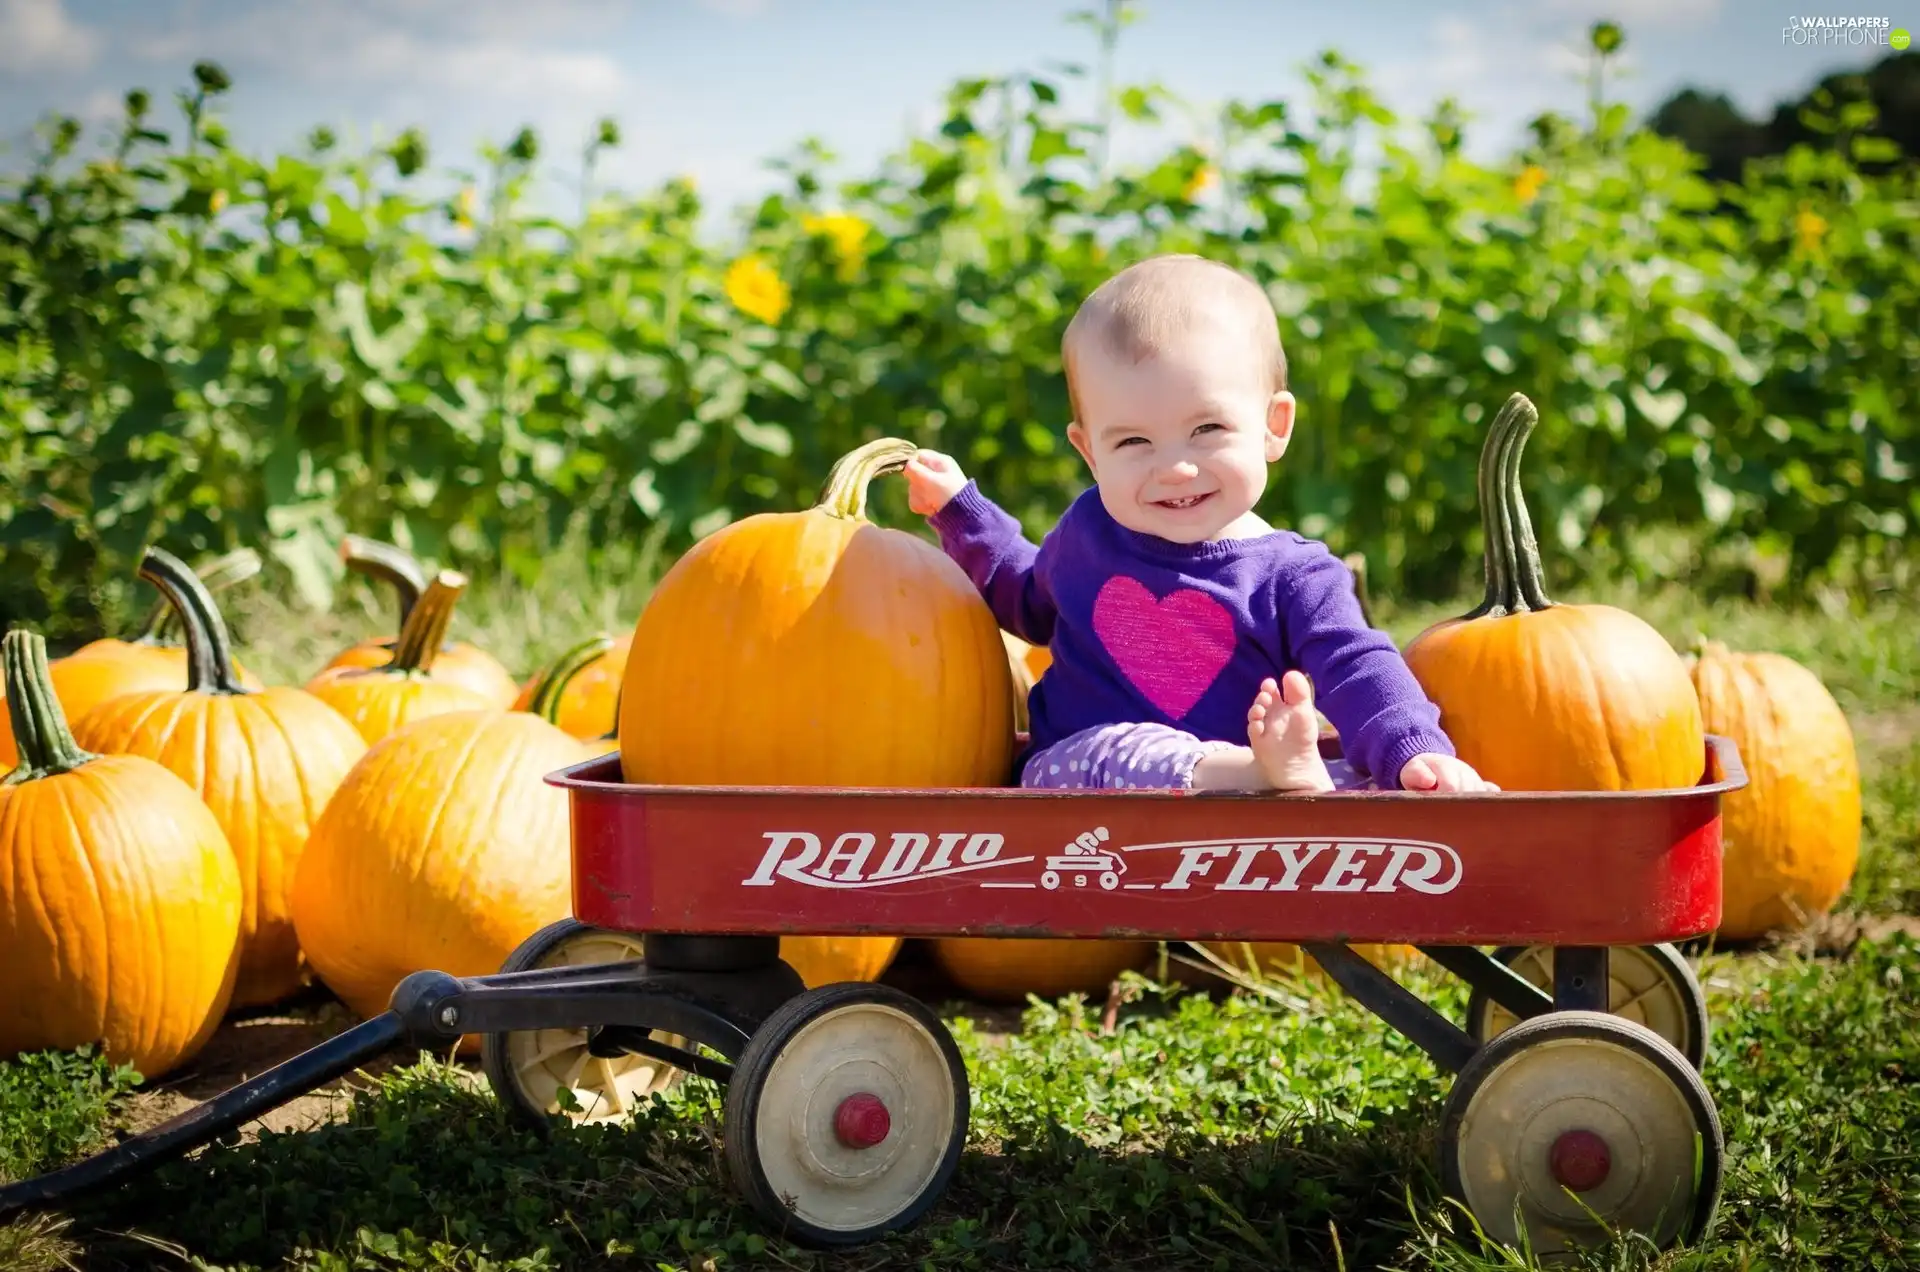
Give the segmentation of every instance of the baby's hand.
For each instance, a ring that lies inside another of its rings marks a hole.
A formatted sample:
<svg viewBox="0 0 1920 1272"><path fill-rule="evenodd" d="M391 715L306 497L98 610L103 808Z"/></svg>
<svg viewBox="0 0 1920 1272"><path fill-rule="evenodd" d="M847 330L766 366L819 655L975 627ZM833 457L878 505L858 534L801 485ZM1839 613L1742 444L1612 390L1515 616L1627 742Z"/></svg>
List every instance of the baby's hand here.
<svg viewBox="0 0 1920 1272"><path fill-rule="evenodd" d="M941 453L921 448L902 471L909 485L909 507L913 512L928 516L936 514L966 485L967 479L957 462Z"/></svg>
<svg viewBox="0 0 1920 1272"><path fill-rule="evenodd" d="M1403 767L1399 776L1402 789L1419 792L1474 792L1499 791L1498 785L1480 777L1472 767L1456 757L1435 753L1421 753L1410 759Z"/></svg>

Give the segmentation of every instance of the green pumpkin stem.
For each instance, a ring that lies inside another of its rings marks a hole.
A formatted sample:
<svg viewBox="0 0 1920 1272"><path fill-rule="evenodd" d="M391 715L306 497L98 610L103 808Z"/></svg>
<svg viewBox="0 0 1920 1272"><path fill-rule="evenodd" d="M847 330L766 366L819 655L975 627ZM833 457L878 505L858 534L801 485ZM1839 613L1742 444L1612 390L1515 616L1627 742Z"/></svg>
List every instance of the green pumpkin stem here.
<svg viewBox="0 0 1920 1272"><path fill-rule="evenodd" d="M251 692L240 683L233 667L230 638L223 618L207 587L185 563L158 547L149 547L142 560L138 574L159 589L178 616L184 630L187 659L187 691L235 695Z"/></svg>
<svg viewBox="0 0 1920 1272"><path fill-rule="evenodd" d="M434 660L445 646L447 633L455 606L467 583L467 576L455 571L443 570L438 572L409 612L396 641L392 661L377 670L401 674L414 673L429 674Z"/></svg>
<svg viewBox="0 0 1920 1272"><path fill-rule="evenodd" d="M208 561L195 569L196 575L210 592L217 592L253 577L259 573L263 564L258 552L250 548L243 548ZM178 615L173 605L163 597L150 611L138 634L131 643L153 647L169 647L183 644L184 640Z"/></svg>
<svg viewBox="0 0 1920 1272"><path fill-rule="evenodd" d="M0 642L0 666L3 670L7 707L18 758L17 768L0 780L0 785L15 785L71 771L101 757L78 746L50 679L44 639L39 633L15 627Z"/></svg>
<svg viewBox="0 0 1920 1272"><path fill-rule="evenodd" d="M1547 609L1554 604L1545 594L1538 545L1520 487L1519 458L1539 415L1525 395L1516 393L1507 400L1491 424L1478 462L1477 485L1484 541L1486 591L1482 602L1463 618L1497 617Z"/></svg>
<svg viewBox="0 0 1920 1272"><path fill-rule="evenodd" d="M342 540L339 551L341 560L347 568L393 588L398 602L399 612L396 630L405 626L428 587L426 573L420 562L400 547L349 533Z"/></svg>
<svg viewBox="0 0 1920 1272"><path fill-rule="evenodd" d="M914 443L894 438L881 438L865 444L846 454L833 465L816 508L833 516L856 520L865 518L869 485L876 477L903 469L920 448Z"/></svg>
<svg viewBox="0 0 1920 1272"><path fill-rule="evenodd" d="M620 711L623 699L624 687L624 675L621 682L616 688L616 694L613 709L613 727L606 733L602 735L600 740L608 740L617 741L619 732Z"/></svg>
<svg viewBox="0 0 1920 1272"><path fill-rule="evenodd" d="M564 690L573 678L614 645L611 635L601 633L580 643L564 652L541 674L534 687L528 710L553 724L558 724L557 716Z"/></svg>

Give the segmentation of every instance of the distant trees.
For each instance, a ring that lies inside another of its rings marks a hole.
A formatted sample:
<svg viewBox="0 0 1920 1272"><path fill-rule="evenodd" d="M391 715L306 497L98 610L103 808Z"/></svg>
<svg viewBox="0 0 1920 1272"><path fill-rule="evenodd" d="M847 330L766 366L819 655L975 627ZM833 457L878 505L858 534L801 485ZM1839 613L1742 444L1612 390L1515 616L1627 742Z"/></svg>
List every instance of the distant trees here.
<svg viewBox="0 0 1920 1272"><path fill-rule="evenodd" d="M1859 165L1869 171L1920 161L1920 50L1892 54L1863 71L1828 75L1799 100L1777 104L1770 120L1748 120L1725 94L1686 88L1662 103L1647 120L1650 130L1680 141L1707 160L1709 176L1737 183L1748 159L1783 153L1796 144L1831 145L1836 134L1808 126L1800 114L1809 106L1844 122L1848 103L1871 103L1877 116L1872 122L1842 132L1883 137L1900 147L1900 159Z"/></svg>

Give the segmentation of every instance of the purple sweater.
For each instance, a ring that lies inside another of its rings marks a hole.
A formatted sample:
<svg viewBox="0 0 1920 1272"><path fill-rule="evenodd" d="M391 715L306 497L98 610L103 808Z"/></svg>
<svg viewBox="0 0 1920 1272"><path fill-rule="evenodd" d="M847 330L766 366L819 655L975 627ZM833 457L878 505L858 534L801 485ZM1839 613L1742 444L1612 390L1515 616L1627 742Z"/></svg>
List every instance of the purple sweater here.
<svg viewBox="0 0 1920 1272"><path fill-rule="evenodd" d="M966 570L1002 627L1032 644L1049 645L1054 661L1029 696L1030 754L1089 726L1147 720L1178 727L1205 739L1246 743L1246 714L1264 679L1298 667L1314 682L1316 706L1338 729L1347 761L1386 789L1397 789L1400 770L1416 753L1456 753L1439 726L1439 709L1427 698L1389 637L1364 624L1349 571L1323 544L1284 529L1254 538L1182 544L1131 530L1113 520L1093 487L1081 494L1038 547L1026 540L1018 522L970 482L930 521L947 553Z"/></svg>

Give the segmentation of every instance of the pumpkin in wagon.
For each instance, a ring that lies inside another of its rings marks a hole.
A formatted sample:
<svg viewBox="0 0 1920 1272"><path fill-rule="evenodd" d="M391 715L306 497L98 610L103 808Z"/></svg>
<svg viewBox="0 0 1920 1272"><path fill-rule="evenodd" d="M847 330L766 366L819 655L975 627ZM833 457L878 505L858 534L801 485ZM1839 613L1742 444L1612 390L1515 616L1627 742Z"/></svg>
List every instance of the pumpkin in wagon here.
<svg viewBox="0 0 1920 1272"><path fill-rule="evenodd" d="M0 1055L98 1042L111 1063L128 1063L151 1081L196 1056L214 1032L230 1000L238 965L243 890L233 852L216 818L193 790L167 769L143 756L94 755L76 743L51 684L41 635L16 628L0 644L0 656L21 763L0 780L0 1004Z"/></svg>
<svg viewBox="0 0 1920 1272"><path fill-rule="evenodd" d="M991 786L1008 780L1014 751L1012 670L996 621L966 574L937 547L912 534L875 525L866 516L868 488L877 476L902 469L918 449L910 442L885 437L849 452L833 466L818 503L802 512L756 514L712 533L681 557L656 587L636 624L620 691L618 741L625 781L640 783L858 787ZM808 983L876 978L898 953L899 937L783 937L781 951Z"/></svg>
<svg viewBox="0 0 1920 1272"><path fill-rule="evenodd" d="M1441 711L1441 724L1462 759L1507 791L1671 789L1697 785L1705 767L1705 734L1700 707L1684 661L1659 632L1637 616L1611 605L1556 603L1545 594L1540 554L1520 485L1518 461L1538 418L1532 403L1516 392L1493 420L1479 461L1478 487L1485 546L1486 597L1470 613L1429 626L1403 652L1412 673Z"/></svg>
<svg viewBox="0 0 1920 1272"><path fill-rule="evenodd" d="M73 723L78 743L101 753L140 755L160 763L197 791L222 827L236 858L242 886L241 960L231 1006L246 1007L275 1003L297 991L303 983L303 965L287 902L294 871L311 829L342 779L368 747L355 726L324 702L299 689L281 685L255 692L243 687L233 672L227 629L209 590L181 562L159 548L150 548L139 574L160 589L181 620L186 636L186 687L124 695L102 704Z"/></svg>
<svg viewBox="0 0 1920 1272"><path fill-rule="evenodd" d="M636 623L621 692L618 738L625 781L640 783L829 786L986 786L1007 781L1014 751L1012 670L996 622L967 575L936 546L912 534L875 525L865 516L869 483L904 466L918 448L890 437L866 444L835 463L818 504L804 511L753 515L706 536L677 561L655 589Z"/></svg>

